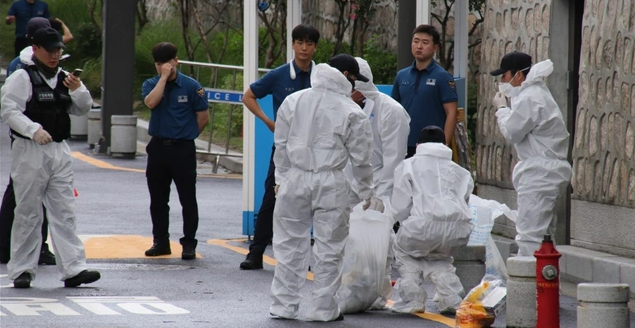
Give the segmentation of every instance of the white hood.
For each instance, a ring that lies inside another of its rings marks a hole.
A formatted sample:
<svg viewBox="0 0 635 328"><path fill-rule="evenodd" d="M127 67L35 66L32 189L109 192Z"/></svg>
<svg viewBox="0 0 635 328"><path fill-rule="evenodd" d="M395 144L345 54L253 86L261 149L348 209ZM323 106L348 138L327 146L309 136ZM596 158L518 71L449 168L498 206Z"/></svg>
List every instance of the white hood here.
<svg viewBox="0 0 635 328"><path fill-rule="evenodd" d="M26 65L33 65L34 63L32 59L33 54L34 54L32 46L31 46L24 48L20 53L20 61Z"/></svg>
<svg viewBox="0 0 635 328"><path fill-rule="evenodd" d="M324 89L349 96L352 91L352 85L340 71L326 64L322 63L315 66L312 71L311 78L311 85L314 90Z"/></svg>
<svg viewBox="0 0 635 328"><path fill-rule="evenodd" d="M538 83L544 82L543 78L549 76L553 71L553 62L549 59L547 59L534 65L533 65L524 82L522 82L521 87L524 88L530 85Z"/></svg>
<svg viewBox="0 0 635 328"><path fill-rule="evenodd" d="M355 57L358 63L360 71L360 75L361 74L365 76L370 80L368 82L356 81L355 84L355 89L363 94L367 98L375 100L379 93L377 88L373 82L373 77L371 69L368 63L365 59L359 57Z"/></svg>

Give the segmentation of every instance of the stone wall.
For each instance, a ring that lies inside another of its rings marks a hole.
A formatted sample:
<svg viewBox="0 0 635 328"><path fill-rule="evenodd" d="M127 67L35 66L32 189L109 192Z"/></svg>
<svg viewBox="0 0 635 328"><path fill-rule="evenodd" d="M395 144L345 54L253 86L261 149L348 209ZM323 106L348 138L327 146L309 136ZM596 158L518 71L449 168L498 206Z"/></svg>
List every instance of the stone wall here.
<svg viewBox="0 0 635 328"><path fill-rule="evenodd" d="M633 37L635 30L635 11L631 9L632 1L596 1L586 1L583 23L582 47L580 64L579 103L577 111L573 156L575 175L572 181L574 193L573 197L577 199L620 206L635 207L635 161L633 161L634 142L635 102L631 100L635 95L635 64L633 54Z"/></svg>
<svg viewBox="0 0 635 328"><path fill-rule="evenodd" d="M518 0L495 0L487 2L479 77L478 117L477 126L477 148L476 153L478 182L505 188L513 188L511 184L511 172L517 160L513 147L505 141L498 128L495 115L496 110L491 103L491 99L497 91L497 81L488 73L494 69L498 68L503 55L514 50L526 52L532 56L534 63L548 58L549 54L550 38L551 0L522 1Z"/></svg>

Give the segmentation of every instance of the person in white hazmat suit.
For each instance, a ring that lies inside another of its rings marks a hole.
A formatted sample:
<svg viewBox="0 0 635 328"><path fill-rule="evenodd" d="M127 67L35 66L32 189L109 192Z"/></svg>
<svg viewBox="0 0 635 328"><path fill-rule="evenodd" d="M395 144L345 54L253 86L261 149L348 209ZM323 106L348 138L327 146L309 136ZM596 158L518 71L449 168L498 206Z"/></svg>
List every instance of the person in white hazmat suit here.
<svg viewBox="0 0 635 328"><path fill-rule="evenodd" d="M277 199L274 211L273 236L273 250L277 263L271 289L272 304L269 311L275 318L296 319L301 298L299 292L305 282L310 252L310 233L312 224L315 243L313 250L314 264L312 268L314 278L311 309L307 311L307 319L314 321L331 321L343 319L335 297L341 282L343 252L348 234L350 206L348 200L350 188L343 171L348 161L352 163L353 174L360 187L360 197L366 200L364 209L383 207L382 201L374 196L372 182L372 168L370 162L372 151L372 134L369 120L362 110L349 97L355 80L368 81L359 71L358 63L351 56L343 54L335 56L326 64L315 65L311 78L311 88L299 91L287 97L279 109L275 127L274 140L276 148L274 155Z"/></svg>
<svg viewBox="0 0 635 328"><path fill-rule="evenodd" d="M371 164L373 168L373 178L375 194L382 200L388 213L390 208L390 198L392 194L395 168L403 161L407 152L407 142L410 129L410 117L401 104L388 95L379 91L373 82L373 74L367 61L359 57L355 57L360 69L360 73L369 78L368 82L356 81L354 90L351 97L363 110L370 122L373 134L373 154L371 158ZM391 266L394 256L392 250L394 232L391 228L386 265L387 278L385 284L386 296L390 296L393 287L390 282ZM352 174L351 166L347 166L345 172L351 184L350 204L352 208L363 199L358 195L356 186ZM372 308L384 308L386 300L380 298ZM393 218L388 214L386 218ZM395 223L391 222L391 226Z"/></svg>
<svg viewBox="0 0 635 328"><path fill-rule="evenodd" d="M26 68L18 70L7 79L1 90L1 118L10 128L15 139L12 149L12 163L11 172L16 200L15 219L11 236L11 258L7 266L8 274L16 288L28 288L35 277L41 245L42 203L46 206L58 269L62 274L65 287L74 287L99 280L100 272L87 270L84 246L76 234L74 207L72 160L70 149L64 139L70 137L70 119L67 114L82 115L88 112L92 104L92 97L79 78L60 70L59 62L64 46L58 32L51 28L41 28L32 36L33 56Z"/></svg>
<svg viewBox="0 0 635 328"><path fill-rule="evenodd" d="M517 193L518 215L516 226L517 234L516 239L519 249L518 256L534 256L534 252L539 249L544 234L555 234L556 212L556 205L559 196L569 184L572 174L572 168L567 159L569 143L569 135L560 110L543 80L553 72L553 63L548 59L532 66L531 56L521 52L512 52L502 58L500 68L491 72L493 76L501 75L499 86L500 91L494 96L493 105L498 109L495 114L501 134L514 145L519 160L512 171L512 181ZM511 109L507 104L506 96L511 99Z"/></svg>
<svg viewBox="0 0 635 328"><path fill-rule="evenodd" d="M391 310L403 313L425 312L427 294L423 285L422 277L434 284L439 298L438 308L443 313L454 313L462 301L464 289L456 273L452 255L458 248L467 244L473 227L468 208L468 201L474 185L470 172L452 161L452 150L445 145L445 134L441 128L434 126L428 126L421 131L414 156L403 161L396 169L393 193L391 200L393 217L402 224L394 241L395 265L400 275L396 286L398 293Z"/></svg>

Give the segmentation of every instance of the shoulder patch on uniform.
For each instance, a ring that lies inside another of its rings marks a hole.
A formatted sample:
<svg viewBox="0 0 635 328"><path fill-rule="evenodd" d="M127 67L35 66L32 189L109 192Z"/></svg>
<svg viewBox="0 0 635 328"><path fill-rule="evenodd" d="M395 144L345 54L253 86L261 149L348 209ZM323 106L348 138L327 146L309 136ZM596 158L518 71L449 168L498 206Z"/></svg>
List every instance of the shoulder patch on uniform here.
<svg viewBox="0 0 635 328"><path fill-rule="evenodd" d="M202 98L205 98L206 94L205 90L202 87L196 90L196 91L198 95Z"/></svg>
<svg viewBox="0 0 635 328"><path fill-rule="evenodd" d="M455 82L454 80L450 80L449 82L448 80L448 83L451 89L454 90L455 90Z"/></svg>

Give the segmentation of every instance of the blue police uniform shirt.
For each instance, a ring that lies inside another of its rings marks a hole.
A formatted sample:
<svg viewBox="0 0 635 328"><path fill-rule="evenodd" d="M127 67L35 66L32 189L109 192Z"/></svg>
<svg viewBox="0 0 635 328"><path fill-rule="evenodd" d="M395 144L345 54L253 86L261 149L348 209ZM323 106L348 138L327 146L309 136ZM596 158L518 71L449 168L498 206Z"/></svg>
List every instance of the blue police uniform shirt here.
<svg viewBox="0 0 635 328"><path fill-rule="evenodd" d="M410 133L408 139L408 147L415 147L421 130L427 126L433 125L444 129L446 120L446 114L443 105L450 102L458 102L458 97L453 76L433 60L425 69L419 71L416 67L416 61L410 66L405 68L398 72L392 91L391 96L403 106L410 116Z"/></svg>
<svg viewBox="0 0 635 328"><path fill-rule="evenodd" d="M6 77L9 77L13 72L17 71L17 70L27 66L27 65L22 62L20 58L20 56L18 56L11 61L7 68Z"/></svg>
<svg viewBox="0 0 635 328"><path fill-rule="evenodd" d="M250 88L253 94L259 99L271 94L273 98L274 121L275 121L279 107L287 96L297 91L311 87L310 78L311 68L308 72L299 69L294 60L292 62L297 77L292 81L290 74L290 67L291 63L287 63L276 68L270 71L257 81L251 84Z"/></svg>
<svg viewBox="0 0 635 328"><path fill-rule="evenodd" d="M12 3L7 16L15 16L16 22L15 36L21 38L26 38L26 29L29 19L36 17L40 17L49 18L50 16L48 5L46 2L35 0L32 4L24 0L19 0Z"/></svg>
<svg viewBox="0 0 635 328"><path fill-rule="evenodd" d="M199 82L177 71L177 76L175 80L166 82L166 84L162 98L159 104L151 110L151 116L149 124L148 134L154 137L165 139L190 140L196 139L199 135L199 131L196 112L207 110L209 107L206 92ZM159 81L160 76L156 76L145 81L142 86L142 100L152 91Z"/></svg>

